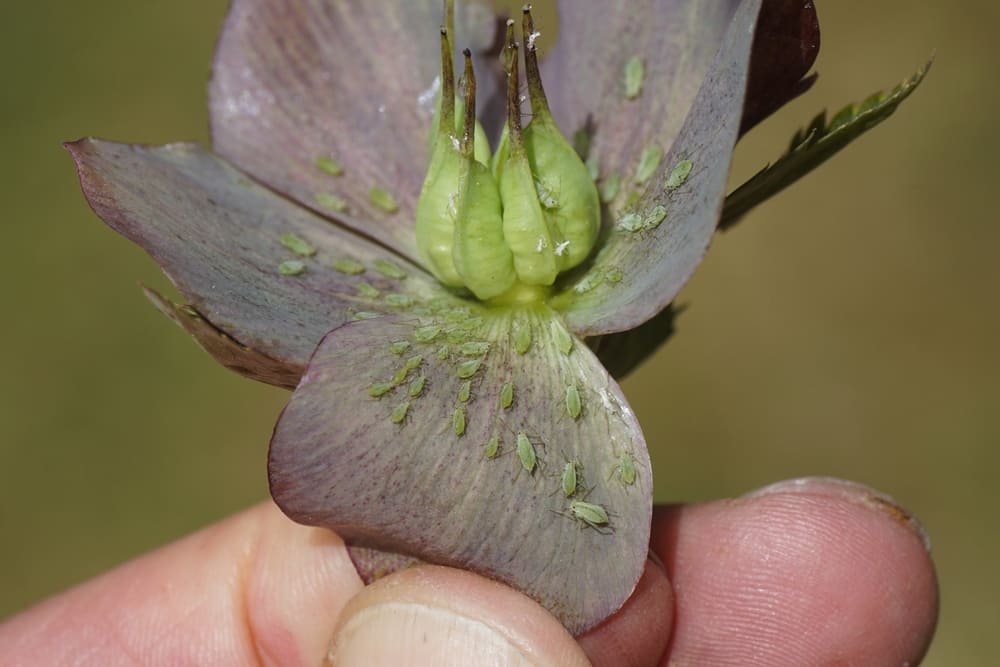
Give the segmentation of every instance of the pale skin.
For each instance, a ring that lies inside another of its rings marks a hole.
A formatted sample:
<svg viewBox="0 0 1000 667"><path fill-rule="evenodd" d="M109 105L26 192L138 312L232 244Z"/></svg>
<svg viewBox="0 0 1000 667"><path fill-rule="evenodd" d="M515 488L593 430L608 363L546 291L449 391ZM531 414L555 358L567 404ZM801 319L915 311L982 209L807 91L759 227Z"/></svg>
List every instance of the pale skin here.
<svg viewBox="0 0 1000 667"><path fill-rule="evenodd" d="M259 505L42 602L0 624L0 665L321 665L326 659L340 665L440 664L443 655L459 664L536 665L766 665L770 667L814 665L918 665L936 625L938 598L934 568L917 523L887 499L866 488L828 479L789 482L740 498L695 505L659 507L654 513L650 560L634 594L619 613L584 636L573 639L547 611L514 590L463 571L431 566L412 569L363 587L339 538L329 531L293 524L269 502Z"/></svg>

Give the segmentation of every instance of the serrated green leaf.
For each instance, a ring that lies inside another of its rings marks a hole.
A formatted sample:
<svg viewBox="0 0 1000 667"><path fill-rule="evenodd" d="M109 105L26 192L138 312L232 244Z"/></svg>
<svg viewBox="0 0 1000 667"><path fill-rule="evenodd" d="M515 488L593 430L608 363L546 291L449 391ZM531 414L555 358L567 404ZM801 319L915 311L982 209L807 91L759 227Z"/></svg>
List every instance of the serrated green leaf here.
<svg viewBox="0 0 1000 667"><path fill-rule="evenodd" d="M827 122L825 112L820 114L805 128L797 132L787 153L772 164L767 166L728 196L717 228L724 230L735 224L750 210L800 179L866 132L888 118L922 81L931 66L929 61L911 77L898 85L889 92L871 95L859 104L850 104L839 111Z"/></svg>

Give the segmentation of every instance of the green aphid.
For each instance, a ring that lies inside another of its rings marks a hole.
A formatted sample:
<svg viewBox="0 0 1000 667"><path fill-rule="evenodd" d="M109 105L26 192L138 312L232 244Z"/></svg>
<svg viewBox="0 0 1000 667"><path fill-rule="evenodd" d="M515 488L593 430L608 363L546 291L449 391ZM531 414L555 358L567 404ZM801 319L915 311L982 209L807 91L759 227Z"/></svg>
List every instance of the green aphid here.
<svg viewBox="0 0 1000 667"><path fill-rule="evenodd" d="M537 463L537 455L534 447L527 435L523 432L517 433L517 441L516 452L522 466L528 473L532 473L536 467Z"/></svg>
<svg viewBox="0 0 1000 667"><path fill-rule="evenodd" d="M601 185L600 192L600 199L602 203L607 204L611 203L616 197L620 189L621 181L621 177L617 172L613 172L606 177Z"/></svg>
<svg viewBox="0 0 1000 667"><path fill-rule="evenodd" d="M278 269L279 273L284 276L298 276L305 272L306 268L305 264L298 260L287 260L279 264Z"/></svg>
<svg viewBox="0 0 1000 667"><path fill-rule="evenodd" d="M394 408L390 416L391 422L395 424L399 424L403 422L406 416L410 406L410 402L405 401Z"/></svg>
<svg viewBox="0 0 1000 667"><path fill-rule="evenodd" d="M376 382L368 387L367 393L374 398L379 398L392 390L394 386L392 383L382 382Z"/></svg>
<svg viewBox="0 0 1000 667"><path fill-rule="evenodd" d="M605 281L609 284L616 284L621 282L623 278L623 274L622 271L616 268L611 268L605 271L604 276Z"/></svg>
<svg viewBox="0 0 1000 667"><path fill-rule="evenodd" d="M486 354L490 350L490 345L488 342L478 341L470 341L462 344L459 349L460 353L466 356L481 356Z"/></svg>
<svg viewBox="0 0 1000 667"><path fill-rule="evenodd" d="M376 271L389 278L400 280L406 278L406 273L397 265L385 259L377 259L372 263Z"/></svg>
<svg viewBox="0 0 1000 667"><path fill-rule="evenodd" d="M426 377L422 375L415 379L409 384L408 391L410 397L415 398L419 397L422 393L426 384Z"/></svg>
<svg viewBox="0 0 1000 667"><path fill-rule="evenodd" d="M429 325L415 329L414 336L419 343L428 343L433 341L441 332L441 327L434 325Z"/></svg>
<svg viewBox="0 0 1000 667"><path fill-rule="evenodd" d="M679 187L685 183L689 176L693 168L693 161L686 159L682 159L677 163L665 182L666 189L674 189Z"/></svg>
<svg viewBox="0 0 1000 667"><path fill-rule="evenodd" d="M517 353L523 355L530 349L532 342L532 329L529 323L523 323L515 328L514 335L514 345Z"/></svg>
<svg viewBox="0 0 1000 667"><path fill-rule="evenodd" d="M290 232L284 234L280 237L280 241L283 246L297 255L304 257L310 257L316 254L317 249L299 236Z"/></svg>
<svg viewBox="0 0 1000 667"><path fill-rule="evenodd" d="M500 438L496 435L492 435L485 445L484 452L487 459L495 459L500 453Z"/></svg>
<svg viewBox="0 0 1000 667"><path fill-rule="evenodd" d="M662 159L663 155L662 149L657 146L651 146L644 149L641 154L639 164L634 179L635 185L642 185L655 173Z"/></svg>
<svg viewBox="0 0 1000 667"><path fill-rule="evenodd" d="M413 298L407 295L394 293L390 293L385 296L385 300L386 304L392 307L403 308L410 308L414 303Z"/></svg>
<svg viewBox="0 0 1000 667"><path fill-rule="evenodd" d="M626 232L634 233L643 230L645 227L645 223L642 217L636 213L630 211L622 215L618 221L618 228Z"/></svg>
<svg viewBox="0 0 1000 667"><path fill-rule="evenodd" d="M565 390L565 401L567 412L574 420L578 419L580 417L582 410L582 404L579 392L575 384L569 384Z"/></svg>
<svg viewBox="0 0 1000 667"><path fill-rule="evenodd" d="M357 261L349 258L341 258L333 261L332 266L335 270L346 275L359 275L365 271L364 265Z"/></svg>
<svg viewBox="0 0 1000 667"><path fill-rule="evenodd" d="M384 189L378 186L372 186L369 191L369 199L372 204L382 210L388 213L394 213L398 211L399 206L394 196Z"/></svg>
<svg viewBox="0 0 1000 667"><path fill-rule="evenodd" d="M551 324L551 330L553 341L555 342L557 349L565 355L569 355L573 347L573 341L571 336L560 323L553 321Z"/></svg>
<svg viewBox="0 0 1000 667"><path fill-rule="evenodd" d="M338 162L332 158L326 155L320 155L315 162L315 166L321 171L331 176L336 177L343 175L344 171L343 166Z"/></svg>
<svg viewBox="0 0 1000 667"><path fill-rule="evenodd" d="M626 62L623 73L624 79L625 95L627 99L635 99L640 95L644 83L645 73L645 68L643 60L639 56L634 56Z"/></svg>
<svg viewBox="0 0 1000 667"><path fill-rule="evenodd" d="M408 365L397 370L392 379L393 385L399 385L406 381L407 378L411 369L410 369Z"/></svg>
<svg viewBox="0 0 1000 667"><path fill-rule="evenodd" d="M316 203L326 209L336 212L345 212L349 209L346 200L335 194L327 192L319 192L314 195Z"/></svg>
<svg viewBox="0 0 1000 667"><path fill-rule="evenodd" d="M509 409L513 403L514 393L514 386L512 382L506 382L502 387L500 393L500 405L502 409Z"/></svg>
<svg viewBox="0 0 1000 667"><path fill-rule="evenodd" d="M414 355L406 360L405 367L410 370L414 370L420 367L423 362L423 356L419 355Z"/></svg>
<svg viewBox="0 0 1000 667"><path fill-rule="evenodd" d="M439 360L445 361L450 358L450 350L448 345L442 345L437 352L437 356Z"/></svg>
<svg viewBox="0 0 1000 667"><path fill-rule="evenodd" d="M583 294L591 291L601 284L604 276L601 271L593 270L588 273L574 286L574 290L576 293Z"/></svg>
<svg viewBox="0 0 1000 667"><path fill-rule="evenodd" d="M477 359L461 362L456 370L457 376L461 379L465 379L470 378L477 373L481 365L481 360Z"/></svg>
<svg viewBox="0 0 1000 667"><path fill-rule="evenodd" d="M620 456L616 467L616 471L621 482L626 485L631 485L635 483L636 477L636 470L634 460L630 454L626 452Z"/></svg>
<svg viewBox="0 0 1000 667"><path fill-rule="evenodd" d="M458 400L463 403L468 402L471 396L471 381L467 380L460 384L458 394Z"/></svg>
<svg viewBox="0 0 1000 667"><path fill-rule="evenodd" d="M452 418L452 428L455 435L460 437L465 433L466 425L466 413L464 407L459 406L454 410Z"/></svg>
<svg viewBox="0 0 1000 667"><path fill-rule="evenodd" d="M390 351L395 355L402 355L410 348L411 344L407 341L395 341L390 346Z"/></svg>
<svg viewBox="0 0 1000 667"><path fill-rule="evenodd" d="M369 284L364 282L360 282L355 285L355 287L361 296L371 299L377 299L381 293L376 288Z"/></svg>
<svg viewBox="0 0 1000 667"><path fill-rule="evenodd" d="M561 486L564 494L567 498L571 496L576 492L577 484L577 464L574 462L567 462L564 467L561 477Z"/></svg>
<svg viewBox="0 0 1000 667"><path fill-rule="evenodd" d="M569 506L569 510L575 518L594 528L601 526L606 526L609 522L609 517L605 508L598 504L581 501L572 501Z"/></svg>
<svg viewBox="0 0 1000 667"><path fill-rule="evenodd" d="M381 317L381 314L373 312L367 311L357 311L352 316L352 321L358 321L374 319Z"/></svg>
<svg viewBox="0 0 1000 667"><path fill-rule="evenodd" d="M642 221L642 229L647 230L651 230L657 228L667 216L667 209L661 205L657 205L650 210Z"/></svg>

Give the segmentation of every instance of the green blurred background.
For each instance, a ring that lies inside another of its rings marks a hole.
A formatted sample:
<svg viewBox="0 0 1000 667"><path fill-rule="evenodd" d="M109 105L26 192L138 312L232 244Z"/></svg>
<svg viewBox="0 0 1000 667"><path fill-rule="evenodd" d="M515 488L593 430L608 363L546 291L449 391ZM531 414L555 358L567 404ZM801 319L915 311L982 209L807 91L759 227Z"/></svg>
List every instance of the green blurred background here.
<svg viewBox="0 0 1000 667"><path fill-rule="evenodd" d="M746 137L737 154L734 183L780 153L794 130L822 107L834 108L903 79L936 50L938 58L927 80L896 117L719 239L680 299L688 305L675 339L624 385L652 443L658 500L699 500L737 494L782 478L814 474L849 477L888 491L923 518L932 537L942 585L943 609L939 633L927 664L941 666L993 664L1000 613L997 563L1000 454L1000 315L996 309L1000 266L994 257L1000 236L990 194L999 182L995 37L1000 11L993 2L931 3L828 0L818 6L825 31L817 88ZM165 289L167 281L143 253L105 228L86 207L62 141L90 134L125 141L156 143L185 139L207 142L206 84L213 45L227 0L91 0L85 3L45 0L9 6L0 33L4 101L0 108L3 217L0 348L5 350L0 383L0 616L266 497L265 452L272 424L287 394L223 371L142 298L139 281Z"/></svg>

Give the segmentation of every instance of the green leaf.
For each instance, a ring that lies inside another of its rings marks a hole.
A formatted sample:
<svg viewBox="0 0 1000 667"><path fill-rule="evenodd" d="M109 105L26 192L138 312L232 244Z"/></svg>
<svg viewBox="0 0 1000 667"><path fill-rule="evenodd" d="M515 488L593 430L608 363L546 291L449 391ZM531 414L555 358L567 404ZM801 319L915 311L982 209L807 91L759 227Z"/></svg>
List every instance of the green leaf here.
<svg viewBox="0 0 1000 667"><path fill-rule="evenodd" d="M881 92L871 95L859 104L850 104L837 113L827 123L825 111L817 116L808 127L798 131L792 141L789 151L775 162L763 169L727 197L718 228L726 229L735 224L750 210L800 179L866 132L888 118L922 81L931 66L929 61L911 77L898 85L888 93Z"/></svg>

